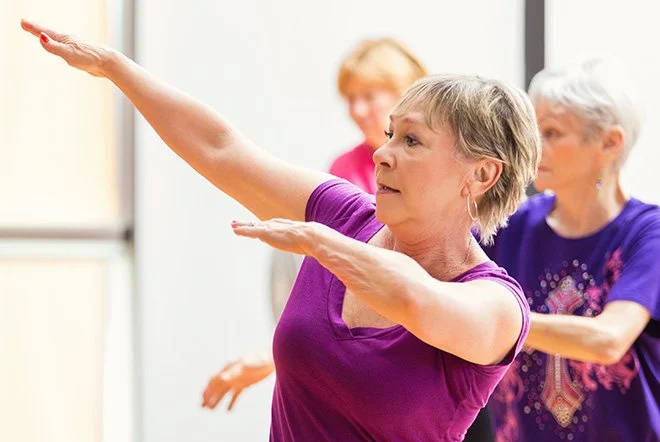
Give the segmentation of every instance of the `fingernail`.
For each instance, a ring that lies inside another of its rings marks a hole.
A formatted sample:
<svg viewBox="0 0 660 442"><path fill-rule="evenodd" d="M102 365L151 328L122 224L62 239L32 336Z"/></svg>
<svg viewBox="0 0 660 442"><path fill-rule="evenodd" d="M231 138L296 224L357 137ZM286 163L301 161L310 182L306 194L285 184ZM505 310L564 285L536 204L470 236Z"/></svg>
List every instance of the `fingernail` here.
<svg viewBox="0 0 660 442"><path fill-rule="evenodd" d="M48 43L49 41L49 39L47 35L43 33L41 33L40 36L41 40L45 43Z"/></svg>

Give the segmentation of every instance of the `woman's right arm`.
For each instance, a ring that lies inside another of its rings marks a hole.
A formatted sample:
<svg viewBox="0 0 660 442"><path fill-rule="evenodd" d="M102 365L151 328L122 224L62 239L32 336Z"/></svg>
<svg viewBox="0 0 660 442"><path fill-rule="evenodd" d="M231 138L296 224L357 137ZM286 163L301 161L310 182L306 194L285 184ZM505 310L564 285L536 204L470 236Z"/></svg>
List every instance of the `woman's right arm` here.
<svg viewBox="0 0 660 442"><path fill-rule="evenodd" d="M39 38L44 49L62 58L70 65L94 75L107 78L119 88L172 150L215 186L243 205L262 220L276 217L297 220L304 220L307 201L312 191L321 183L331 178L328 174L294 166L278 159L254 145L227 122L224 118L211 108L163 82L123 55L111 49L93 45L72 36L55 32L23 20L22 27Z"/></svg>

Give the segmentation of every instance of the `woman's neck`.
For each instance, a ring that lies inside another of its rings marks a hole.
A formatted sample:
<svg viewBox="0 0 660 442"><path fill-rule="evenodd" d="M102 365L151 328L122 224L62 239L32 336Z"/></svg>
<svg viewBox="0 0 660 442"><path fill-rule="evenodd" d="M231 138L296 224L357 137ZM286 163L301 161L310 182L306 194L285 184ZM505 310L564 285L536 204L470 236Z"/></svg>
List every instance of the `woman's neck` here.
<svg viewBox="0 0 660 442"><path fill-rule="evenodd" d="M414 235L409 234L399 227L395 229L396 235L387 225L383 230L381 246L410 256L426 270L430 275L439 280L448 281L488 259L476 240L466 226L459 228L448 226L444 228L429 230L425 234L416 229Z"/></svg>
<svg viewBox="0 0 660 442"><path fill-rule="evenodd" d="M596 184L578 189L557 189L555 204L546 218L549 226L559 235L569 238L577 238L587 236L600 230L618 216L629 199L622 188L618 177L608 181L603 181L599 188Z"/></svg>

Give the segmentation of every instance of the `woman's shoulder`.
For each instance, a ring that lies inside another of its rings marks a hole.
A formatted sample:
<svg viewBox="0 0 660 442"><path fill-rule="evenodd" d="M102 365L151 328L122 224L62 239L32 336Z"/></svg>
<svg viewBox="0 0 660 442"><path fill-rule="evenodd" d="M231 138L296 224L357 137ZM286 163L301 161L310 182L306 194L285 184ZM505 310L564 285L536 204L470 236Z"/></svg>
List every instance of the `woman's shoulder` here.
<svg viewBox="0 0 660 442"><path fill-rule="evenodd" d="M538 193L528 198L522 203L518 209L509 219L506 227L501 231L519 231L528 230L533 227L543 224L547 215L552 208L555 200L555 195L551 193Z"/></svg>
<svg viewBox="0 0 660 442"><path fill-rule="evenodd" d="M368 223L374 223L375 217L375 203L373 195L368 194L356 186L343 179L332 179L322 184L313 191L308 202L306 212L306 221L312 221L324 224L348 236L353 237Z"/></svg>
<svg viewBox="0 0 660 442"><path fill-rule="evenodd" d="M556 198L554 194L550 192L540 192L526 198L512 217L520 217L532 215L536 217L545 218L549 211L551 210Z"/></svg>
<svg viewBox="0 0 660 442"><path fill-rule="evenodd" d="M613 238L620 238L624 243L634 246L653 240L653 244L660 244L660 206L644 202L635 198L630 198L620 215L611 223L610 236Z"/></svg>
<svg viewBox="0 0 660 442"><path fill-rule="evenodd" d="M651 225L656 227L660 226L660 206L651 203L647 203L633 197L629 199L624 208L621 215L618 220L622 223L630 225L631 224L642 227Z"/></svg>

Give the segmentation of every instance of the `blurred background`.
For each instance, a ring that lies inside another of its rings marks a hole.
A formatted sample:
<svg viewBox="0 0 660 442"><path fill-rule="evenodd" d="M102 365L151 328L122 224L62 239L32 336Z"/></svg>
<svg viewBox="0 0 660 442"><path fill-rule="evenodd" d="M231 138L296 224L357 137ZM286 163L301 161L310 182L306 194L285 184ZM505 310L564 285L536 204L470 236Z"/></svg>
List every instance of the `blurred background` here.
<svg viewBox="0 0 660 442"><path fill-rule="evenodd" d="M120 48L152 72L219 110L256 143L285 160L325 171L333 157L362 140L335 88L339 60L361 38L391 36L401 39L435 72L479 73L525 88L532 75L545 66L562 65L598 55L614 55L626 61L635 76L645 112L644 130L623 174L630 194L659 204L660 62L655 52L660 33L657 22L659 3L639 0L622 1L428 0L335 0L331 2L236 0L0 0L0 435L0 442L85 442L264 441L268 436L273 378L243 393L233 413L201 409L201 394L209 377L233 357L269 344L273 326L268 289L268 250L261 243L234 238L228 225L232 219L252 219L246 211L218 191L169 151L140 116L136 116L110 83L66 68L59 59L44 55L37 41L21 31L19 21L23 17Z"/></svg>

